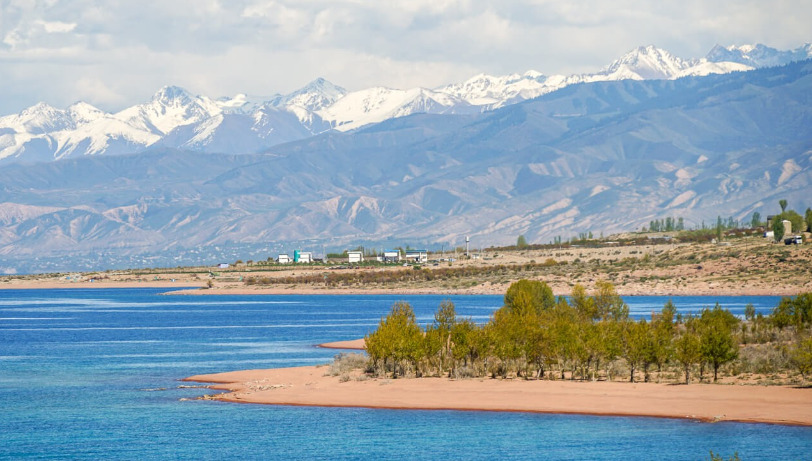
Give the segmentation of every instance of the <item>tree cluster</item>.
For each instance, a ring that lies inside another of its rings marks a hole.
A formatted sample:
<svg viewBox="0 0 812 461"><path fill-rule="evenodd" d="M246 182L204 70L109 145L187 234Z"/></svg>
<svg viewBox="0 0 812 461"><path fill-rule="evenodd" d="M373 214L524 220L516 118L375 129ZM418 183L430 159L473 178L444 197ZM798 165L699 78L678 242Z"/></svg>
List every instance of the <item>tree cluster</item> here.
<svg viewBox="0 0 812 461"><path fill-rule="evenodd" d="M649 226L649 232L662 232L681 231L685 229L684 223L684 219L681 217L677 218L669 217L664 218L666 219L654 220L650 221Z"/></svg>
<svg viewBox="0 0 812 461"><path fill-rule="evenodd" d="M792 326L799 332L807 332L812 312L812 294L784 299L769 318L754 315L752 305L748 307L748 322L744 322L718 305L704 309L698 316L679 315L671 301L648 319L632 320L628 308L609 282L598 282L591 295L580 285L575 286L569 299L554 296L549 286L541 281L521 280L510 285L504 296L504 306L493 313L489 321L482 325L457 317L453 303L447 300L439 306L432 323L421 328L409 303L398 302L380 322L378 329L365 337L370 369L379 376L509 377L514 376L529 379L615 379L621 371L632 383L638 378L648 382L656 368L658 381L665 366L669 368L686 383L692 382L692 374L698 370L700 381L706 378L716 381L723 366L738 358L742 341L761 339L766 328L779 329ZM812 340L798 340L789 350L793 362L804 375L812 371ZM761 335L754 335L758 328L747 329L744 324L760 322Z"/></svg>

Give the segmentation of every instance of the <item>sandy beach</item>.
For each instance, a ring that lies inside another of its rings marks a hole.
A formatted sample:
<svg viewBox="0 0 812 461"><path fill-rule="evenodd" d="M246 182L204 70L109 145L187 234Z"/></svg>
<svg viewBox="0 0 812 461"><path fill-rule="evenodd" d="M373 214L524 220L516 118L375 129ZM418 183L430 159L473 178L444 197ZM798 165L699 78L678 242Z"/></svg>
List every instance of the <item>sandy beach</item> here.
<svg viewBox="0 0 812 461"><path fill-rule="evenodd" d="M185 381L216 383L211 388L228 391L209 398L229 402L282 405L434 410L445 409L479 411L499 411L656 417L689 419L710 422L726 421L755 422L791 425L812 425L812 388L698 384L684 385L614 382L538 381L487 379L454 380L443 378L342 380L339 376L327 376L327 366L302 367L262 370L250 370L188 377Z"/></svg>

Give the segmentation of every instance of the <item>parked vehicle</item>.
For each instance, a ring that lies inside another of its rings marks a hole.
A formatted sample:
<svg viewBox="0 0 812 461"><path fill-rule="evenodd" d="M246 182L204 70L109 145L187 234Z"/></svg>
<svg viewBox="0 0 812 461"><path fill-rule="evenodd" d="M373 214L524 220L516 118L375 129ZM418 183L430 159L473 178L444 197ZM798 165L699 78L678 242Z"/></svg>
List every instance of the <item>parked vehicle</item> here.
<svg viewBox="0 0 812 461"><path fill-rule="evenodd" d="M803 239L801 235L795 235L784 239L785 246L786 245L799 244L803 244Z"/></svg>

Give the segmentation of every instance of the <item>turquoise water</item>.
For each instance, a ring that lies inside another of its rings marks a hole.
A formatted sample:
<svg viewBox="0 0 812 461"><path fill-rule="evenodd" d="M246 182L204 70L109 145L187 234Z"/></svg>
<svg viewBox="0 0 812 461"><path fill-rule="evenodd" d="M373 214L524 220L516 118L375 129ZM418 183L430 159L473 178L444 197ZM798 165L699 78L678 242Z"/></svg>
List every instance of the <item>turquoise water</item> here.
<svg viewBox="0 0 812 461"><path fill-rule="evenodd" d="M707 459L709 450L730 456L737 451L743 459L811 459L812 428L732 423L708 424L682 420L479 412L423 411L256 406L180 399L196 397L210 390L182 387L178 379L195 374L250 368L265 368L325 363L337 352L313 347L320 342L359 338L374 328L396 300L411 302L421 323L429 322L442 299L453 299L460 315L484 322L501 303L501 296L166 296L153 289L121 289L113 290L0 290L0 458L95 459L405 459L654 459ZM748 302L766 314L779 300L774 297L674 297L680 312L694 312L718 302L740 315ZM626 297L633 315L646 315L662 307L665 297Z"/></svg>

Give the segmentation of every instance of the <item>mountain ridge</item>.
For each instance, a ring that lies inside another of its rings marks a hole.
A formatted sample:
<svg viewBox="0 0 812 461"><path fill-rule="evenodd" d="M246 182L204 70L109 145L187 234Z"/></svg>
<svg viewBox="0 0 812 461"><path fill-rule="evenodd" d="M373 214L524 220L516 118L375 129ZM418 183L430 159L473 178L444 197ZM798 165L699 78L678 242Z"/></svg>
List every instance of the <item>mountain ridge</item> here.
<svg viewBox="0 0 812 461"><path fill-rule="evenodd" d="M689 228L714 221L718 215L747 221L755 210L766 216L785 198L795 210L810 206L808 190L812 175L812 60L754 71L666 80L629 80L579 83L535 98L482 113L411 114L346 132L332 131L281 144L257 154L217 154L155 146L138 155L86 156L30 165L10 164L0 170L0 220L6 219L0 238L3 265L20 272L64 269L84 264L89 268L203 263L225 257L224 249L244 245L240 258L266 258L293 248L402 245L452 246L468 235L477 246L511 244L519 234L536 243L589 231L606 234L640 228L654 218L683 217Z"/></svg>
<svg viewBox="0 0 812 461"><path fill-rule="evenodd" d="M402 90L380 87L350 92L320 77L288 95L277 95L260 101L240 93L234 97L214 99L193 95L181 87L169 86L161 88L150 101L123 109L115 113L106 113L86 103L77 103L62 111L41 102L16 114L0 117L0 164L18 161L30 162L56 160L78 155L120 154L137 152L156 145L207 152L223 152L235 147L242 153L260 152L278 144L303 139L329 131L348 131L413 113L468 114L488 111L537 97L577 83L620 80L673 79L687 76L727 73L780 64L812 56L812 45L807 44L793 50L777 50L763 45L715 46L705 58L684 60L652 45L642 46L630 51L594 74L548 76L536 71L500 76L480 74L464 82L431 89L417 88Z"/></svg>

